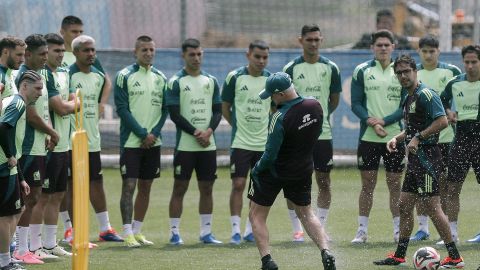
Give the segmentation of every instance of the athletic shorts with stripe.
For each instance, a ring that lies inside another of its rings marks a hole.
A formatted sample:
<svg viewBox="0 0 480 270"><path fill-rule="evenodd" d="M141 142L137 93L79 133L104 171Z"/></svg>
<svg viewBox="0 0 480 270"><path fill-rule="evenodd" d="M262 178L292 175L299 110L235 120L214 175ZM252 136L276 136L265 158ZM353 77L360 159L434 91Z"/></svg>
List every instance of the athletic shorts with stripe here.
<svg viewBox="0 0 480 270"><path fill-rule="evenodd" d="M437 145L421 145L415 154L409 153L408 158L407 170L406 173L402 188L402 192L414 193L420 196L439 196L439 179L443 169L441 151Z"/></svg>

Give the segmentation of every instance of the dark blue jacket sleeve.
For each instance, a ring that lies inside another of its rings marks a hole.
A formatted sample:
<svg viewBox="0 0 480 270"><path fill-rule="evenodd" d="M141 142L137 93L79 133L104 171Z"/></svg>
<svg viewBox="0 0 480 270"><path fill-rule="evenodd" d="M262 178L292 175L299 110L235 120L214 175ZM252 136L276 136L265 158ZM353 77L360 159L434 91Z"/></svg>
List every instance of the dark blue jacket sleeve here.
<svg viewBox="0 0 480 270"><path fill-rule="evenodd" d="M358 70L357 75L352 77L351 88L351 108L353 113L359 118L361 122L365 123L368 118L368 113L367 109L364 104L365 102L364 84L363 79L363 70Z"/></svg>
<svg viewBox="0 0 480 270"><path fill-rule="evenodd" d="M162 112L161 110L162 115L158 122L152 130L151 132L154 136L159 137L161 133L161 130L167 118L168 113L168 109L166 105L166 89L167 85L165 82L165 86L162 91L163 91L162 108Z"/></svg>
<svg viewBox="0 0 480 270"><path fill-rule="evenodd" d="M271 169L277 157L284 139L285 132L282 121L283 121L282 116L280 112L276 112L271 118L269 128L271 131L268 136L266 145L265 150L261 158L257 163L252 171L252 175L257 175L262 172L269 170L274 173Z"/></svg>

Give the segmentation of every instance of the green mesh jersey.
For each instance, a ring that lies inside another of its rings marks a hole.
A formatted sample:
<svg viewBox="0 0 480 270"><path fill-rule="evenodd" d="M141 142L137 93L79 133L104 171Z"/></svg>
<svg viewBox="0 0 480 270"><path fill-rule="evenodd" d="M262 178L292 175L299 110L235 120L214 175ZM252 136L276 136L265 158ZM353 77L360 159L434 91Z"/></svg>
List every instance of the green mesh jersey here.
<svg viewBox="0 0 480 270"><path fill-rule="evenodd" d="M153 67L146 69L137 64L133 64L121 70L116 76L114 90L114 99L118 114L121 120L120 125L120 148L140 148L142 141L150 132L158 138L155 146L161 145L161 129L167 117L167 110L164 97L166 89L166 78L163 73Z"/></svg>
<svg viewBox="0 0 480 270"><path fill-rule="evenodd" d="M400 120L402 117L402 111L400 108L401 97L406 95L394 73L393 66L393 61L385 70L377 60L371 60L358 65L355 69L353 73L351 85L351 104L353 113L360 119L360 134L359 139L363 141L385 143L401 132ZM385 122L385 129L388 134L385 138L378 137L373 128L366 124L368 117L373 117L382 118Z"/></svg>
<svg viewBox="0 0 480 270"><path fill-rule="evenodd" d="M445 87L450 79L460 74L461 72L459 68L453 65L441 62L439 62L436 68L432 70L427 70L420 64L417 65L417 75L419 80L426 85L437 92L438 96L444 91ZM454 135L454 130L452 126L450 126L442 130L440 134L439 143L449 143L453 141Z"/></svg>
<svg viewBox="0 0 480 270"><path fill-rule="evenodd" d="M102 95L102 91L105 80L104 74L93 66L90 67L90 72L88 73L81 72L76 64L74 64L69 67L70 84L70 88L77 90L79 89L83 98L83 121L84 129L86 130L88 139L88 152L97 152L101 150L99 126L99 103Z"/></svg>
<svg viewBox="0 0 480 270"><path fill-rule="evenodd" d="M25 130L25 137L23 142L22 153L23 155L46 156L47 151L45 145L45 141L47 134L37 130L27 122ZM42 94L37 100L34 105L29 106L35 106L35 109L39 117L48 125L50 120L48 102L48 93L45 82L44 78L42 78L43 85ZM31 69L24 64L20 66L18 74L16 78L16 84L18 88L18 80L22 74Z"/></svg>
<svg viewBox="0 0 480 270"><path fill-rule="evenodd" d="M1 65L0 66L0 81L4 86L4 90L1 95L2 98L5 98L17 93L18 92L15 83L15 79L13 74L13 70Z"/></svg>
<svg viewBox="0 0 480 270"><path fill-rule="evenodd" d="M231 147L253 151L264 151L268 133L268 121L271 102L271 98L264 100L260 99L258 93L264 89L266 80L271 73L265 69L261 75L256 77L249 75L247 67L241 67L228 74L225 80L222 91L222 101L230 103L232 107L231 122L232 126Z"/></svg>
<svg viewBox="0 0 480 270"><path fill-rule="evenodd" d="M12 152L11 154L15 156L17 160L21 157L22 153L22 144L24 137L26 121L26 117L25 112L26 106L24 100L19 94L15 94L2 100L2 110L0 116L0 122L5 123L12 127L8 132L10 132L8 138L9 142ZM17 174L17 167L10 169L8 167L8 159L5 154L2 148L0 146L0 177L4 177L9 175L13 175Z"/></svg>
<svg viewBox="0 0 480 270"><path fill-rule="evenodd" d="M457 113L457 121L476 120L480 120L479 118L480 88L480 81L469 82L465 73L455 77L449 81L444 91L442 92L441 97L443 105L448 108L454 106Z"/></svg>
<svg viewBox="0 0 480 270"><path fill-rule="evenodd" d="M189 123L197 129L204 130L208 130L212 115L212 108L213 104L221 104L218 82L214 76L202 71L200 75L196 76L190 76L183 68L168 81L168 88L166 96L166 102L167 106L172 105L178 105L180 108L180 115L186 119ZM194 136L187 133L177 127L177 133L176 150L196 152L197 151L209 151L216 150L215 140L214 135L210 136L210 145L204 148L198 144Z"/></svg>
<svg viewBox="0 0 480 270"><path fill-rule="evenodd" d="M303 56L299 56L287 64L283 69L285 73L289 74L298 93L302 96L306 97L311 96L318 100L324 112L322 132L318 138L322 140L331 140L332 137L330 121L329 96L334 93L339 93L342 91L341 84L340 71L336 64L325 57L320 56L317 63L312 64L305 62Z"/></svg>
<svg viewBox="0 0 480 270"><path fill-rule="evenodd" d="M44 79L45 80L49 99L58 96L64 101L68 101L70 93L69 82L69 75L67 70L62 68L58 68L54 73L48 66L44 66L46 67L40 72ZM71 130L70 115L66 115L62 116L55 113L52 108L50 111L50 117L52 125L59 135L59 141L53 151L54 152L67 152L70 148L70 134Z"/></svg>

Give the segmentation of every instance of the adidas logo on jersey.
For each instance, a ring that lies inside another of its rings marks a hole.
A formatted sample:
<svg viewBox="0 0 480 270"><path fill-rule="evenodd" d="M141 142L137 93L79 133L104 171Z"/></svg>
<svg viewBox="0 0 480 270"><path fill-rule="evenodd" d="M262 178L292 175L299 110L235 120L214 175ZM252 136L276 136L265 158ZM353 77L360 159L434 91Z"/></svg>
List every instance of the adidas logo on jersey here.
<svg viewBox="0 0 480 270"><path fill-rule="evenodd" d="M240 91L248 91L249 90L247 86L245 84L241 89L240 87Z"/></svg>
<svg viewBox="0 0 480 270"><path fill-rule="evenodd" d="M140 83L137 81L132 85L135 87L141 87Z"/></svg>
<svg viewBox="0 0 480 270"><path fill-rule="evenodd" d="M84 87L80 84L82 83L78 83L76 87L76 88L80 88L80 89Z"/></svg>
<svg viewBox="0 0 480 270"><path fill-rule="evenodd" d="M184 88L184 91L191 91L191 90L188 85Z"/></svg>
<svg viewBox="0 0 480 270"><path fill-rule="evenodd" d="M457 95L457 97L464 97L464 96L463 92L459 92Z"/></svg>
<svg viewBox="0 0 480 270"><path fill-rule="evenodd" d="M301 79L305 79L305 78L304 74L300 74L296 79L298 80Z"/></svg>
<svg viewBox="0 0 480 270"><path fill-rule="evenodd" d="M375 76L374 75L370 75L367 79L368 80L375 80Z"/></svg>

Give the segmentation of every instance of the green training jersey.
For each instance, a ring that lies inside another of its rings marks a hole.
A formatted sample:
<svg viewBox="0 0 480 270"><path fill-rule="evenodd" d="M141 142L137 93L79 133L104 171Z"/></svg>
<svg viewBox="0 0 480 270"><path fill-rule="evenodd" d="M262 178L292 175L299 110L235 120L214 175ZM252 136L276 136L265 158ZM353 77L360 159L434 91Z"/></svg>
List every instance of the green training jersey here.
<svg viewBox="0 0 480 270"><path fill-rule="evenodd" d="M330 120L329 98L331 94L342 92L340 73L338 66L327 58L322 56L321 55L316 63L312 64L305 62L303 56L299 56L287 64L283 69L285 73L289 74L298 93L305 97L311 96L318 100L323 110L324 114L322 132L318 138L322 140L331 140L332 136Z"/></svg>
<svg viewBox="0 0 480 270"><path fill-rule="evenodd" d="M16 157L17 161L21 157L22 153L22 144L24 137L25 132L26 118L25 111L26 107L25 103L23 99L20 95L16 94L2 100L2 110L0 116L0 123L6 123L13 128L9 130L8 139L12 153L11 154ZM5 154L2 148L0 146L0 177L4 177L9 175L13 175L17 174L17 167L9 169L8 166L8 159Z"/></svg>
<svg viewBox="0 0 480 270"><path fill-rule="evenodd" d="M436 68L432 70L427 70L420 64L417 65L417 75L419 80L426 85L437 92L439 96L444 90L449 80L454 77L460 74L461 72L459 68L453 65L441 62L439 62ZM453 126L450 126L441 131L438 143L449 143L453 141L454 135L454 131Z"/></svg>
<svg viewBox="0 0 480 270"><path fill-rule="evenodd" d="M217 80L214 76L202 71L200 75L196 76L191 76L183 69L169 80L168 85L167 97L166 102L167 106L172 105L178 105L180 108L180 115L186 119L191 125L197 129L204 130L208 129L213 114L212 109L213 104L221 104L219 88ZM194 136L184 131L177 127L177 135L176 150L196 152L199 151L209 151L216 150L214 135L210 136L210 145L205 148L198 144Z"/></svg>
<svg viewBox="0 0 480 270"><path fill-rule="evenodd" d="M70 88L75 89L79 89L83 99L83 121L84 129L86 130L88 139L88 152L97 152L101 150L101 142L99 128L99 103L102 95L102 91L105 80L105 75L93 66L90 67L90 73L85 73L80 71L77 65L74 64L69 67Z"/></svg>
<svg viewBox="0 0 480 270"><path fill-rule="evenodd" d="M231 148L243 149L253 151L264 151L268 133L268 121L271 102L270 98L263 100L259 98L259 94L265 87L266 78L270 75L270 71L264 70L261 75L256 77L249 75L247 67L241 67L230 72L227 76L224 83L221 96L223 102L229 102L232 106L231 123L232 125Z"/></svg>
<svg viewBox="0 0 480 270"><path fill-rule="evenodd" d="M358 65L355 69L352 77L351 88L351 102L352 110L360 119L360 140L370 142L385 143L401 132L400 120L402 117L402 111L400 108L401 97L406 93L402 88L394 73L393 66L393 62L384 69L377 60L371 60ZM382 118L385 122L385 129L388 134L386 137L382 138L376 135L373 127L368 126L366 121L370 117Z"/></svg>
<svg viewBox="0 0 480 270"><path fill-rule="evenodd" d="M0 81L4 86L4 90L1 95L2 99L13 95L14 94L18 93L15 83L15 78L13 70L1 65L0 66Z"/></svg>
<svg viewBox="0 0 480 270"><path fill-rule="evenodd" d="M23 142L22 153L23 155L46 156L47 151L45 146L45 142L47 134L40 131L36 129L27 122L25 130L25 137ZM34 106L37 113L40 118L44 121L46 125L50 125L49 122L50 120L48 102L48 93L45 82L44 78L42 76L43 87L42 91L42 95L36 100L35 104L29 105L30 106ZM16 78L16 83L18 88L18 80L22 74L31 69L24 64L20 66L18 74Z"/></svg>
<svg viewBox="0 0 480 270"><path fill-rule="evenodd" d="M465 73L455 77L449 81L445 89L441 95L442 102L446 108L450 108L454 106L457 113L457 121L479 120L480 86L480 81L470 82L467 80L467 76Z"/></svg>
<svg viewBox="0 0 480 270"><path fill-rule="evenodd" d="M121 120L120 125L120 148L140 148L143 140L150 132L158 138L154 146L161 146L161 135L160 131L164 124L168 113L164 97L167 83L164 74L157 69L153 67L147 69L137 64L133 64L119 71L115 79L114 92L114 99L118 114Z"/></svg>
<svg viewBox="0 0 480 270"><path fill-rule="evenodd" d="M59 68L53 72L47 65L41 72L41 74L45 79L49 99L58 96L64 101L68 101L70 93L69 82L69 75L67 69ZM52 125L59 135L59 141L53 151L54 152L67 152L70 148L69 144L70 138L71 126L70 119L70 115L66 115L62 116L56 113L51 108L50 113L50 117Z"/></svg>

